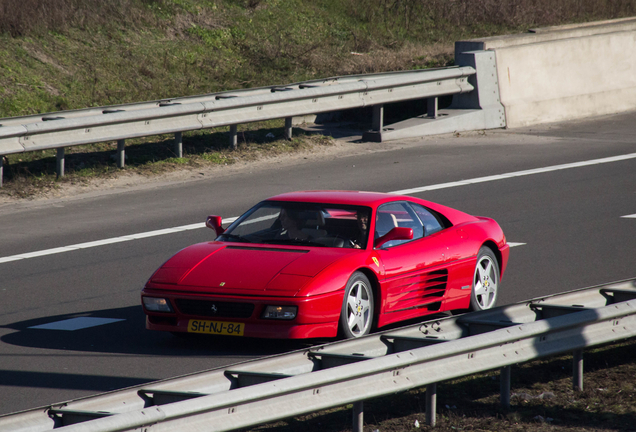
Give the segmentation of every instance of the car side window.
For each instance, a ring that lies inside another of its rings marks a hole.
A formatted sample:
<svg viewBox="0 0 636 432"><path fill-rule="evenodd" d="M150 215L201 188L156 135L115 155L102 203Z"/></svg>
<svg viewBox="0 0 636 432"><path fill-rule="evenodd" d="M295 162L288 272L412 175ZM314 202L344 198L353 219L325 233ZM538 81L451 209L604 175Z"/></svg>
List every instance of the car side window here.
<svg viewBox="0 0 636 432"><path fill-rule="evenodd" d="M424 236L424 230L419 218L410 206L405 202L397 202L382 205L378 209L376 214L375 237L376 239L386 234L392 229L396 227L404 227L413 229L413 241ZM382 248L392 247L412 240L393 240L384 244Z"/></svg>
<svg viewBox="0 0 636 432"><path fill-rule="evenodd" d="M409 203L417 215L419 219L424 227L424 236L427 236L444 229L444 224L439 220L437 215L431 211L420 205L413 203Z"/></svg>

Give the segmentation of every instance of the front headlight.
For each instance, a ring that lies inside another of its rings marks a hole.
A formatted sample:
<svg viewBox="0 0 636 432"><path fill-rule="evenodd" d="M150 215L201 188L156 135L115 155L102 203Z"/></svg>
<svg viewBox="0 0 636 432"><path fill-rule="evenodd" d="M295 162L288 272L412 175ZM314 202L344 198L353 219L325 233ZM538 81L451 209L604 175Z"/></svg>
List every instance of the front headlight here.
<svg viewBox="0 0 636 432"><path fill-rule="evenodd" d="M144 307L149 311L158 312L172 312L171 306L168 300L164 298L147 297L143 297L142 299Z"/></svg>
<svg viewBox="0 0 636 432"><path fill-rule="evenodd" d="M262 314L262 318L268 319L272 319L291 320L295 318L297 314L297 306L267 306Z"/></svg>

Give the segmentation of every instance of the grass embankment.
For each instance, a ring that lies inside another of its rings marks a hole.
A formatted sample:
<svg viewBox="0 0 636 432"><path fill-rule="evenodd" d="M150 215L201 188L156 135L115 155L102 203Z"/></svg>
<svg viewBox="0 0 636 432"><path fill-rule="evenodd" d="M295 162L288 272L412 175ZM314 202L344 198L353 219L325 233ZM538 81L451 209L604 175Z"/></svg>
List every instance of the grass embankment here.
<svg viewBox="0 0 636 432"><path fill-rule="evenodd" d="M57 0L55 4L38 0L3 0L0 4L0 118L55 111L168 98L240 88L289 83L329 76L442 66L452 64L454 40L525 31L529 28L636 15L636 0L394 0L109 0ZM10 155L4 159L4 187L0 192L22 198L64 182L81 182L88 178L118 175L113 156L114 142L67 149L66 177L56 180L54 151ZM230 163L240 156L229 152L224 128L212 131L184 133L185 158L174 159L171 137L152 137L127 141L127 169L150 174L180 167ZM240 146L245 153L259 148L266 153L272 147L288 151L305 146L302 135L286 146L271 144L282 137L282 120L241 127ZM270 131L276 138L265 137Z"/></svg>
<svg viewBox="0 0 636 432"><path fill-rule="evenodd" d="M395 432L425 430L430 431L499 431L518 430L538 432L553 431L636 431L636 365L634 361L636 340L586 352L584 356L584 391L574 391L572 387L572 356L566 356L532 362L512 367L511 406L508 410L502 408L499 399L499 371L486 373L438 384L437 389L437 426L433 428L425 426L425 392L424 388L364 402L364 431ZM343 432L351 430L352 410L349 406L269 424L249 430L253 432Z"/></svg>

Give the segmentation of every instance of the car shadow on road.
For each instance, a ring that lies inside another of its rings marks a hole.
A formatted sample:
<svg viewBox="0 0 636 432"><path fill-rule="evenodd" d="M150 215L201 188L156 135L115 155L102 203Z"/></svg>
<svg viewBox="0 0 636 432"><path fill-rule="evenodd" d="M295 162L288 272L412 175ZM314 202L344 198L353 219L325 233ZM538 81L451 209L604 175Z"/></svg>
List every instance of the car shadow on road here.
<svg viewBox="0 0 636 432"><path fill-rule="evenodd" d="M126 354L157 356L233 356L268 356L310 347L325 340L294 341L287 340L257 339L231 336L185 335L187 337L178 337L166 332L149 331L145 329L145 316L140 305L122 308L88 311L40 318L13 323L2 327L14 331L0 337L1 342L22 347L95 353ZM55 323L80 317L107 318L114 321L106 324L74 330L54 330L33 327Z"/></svg>

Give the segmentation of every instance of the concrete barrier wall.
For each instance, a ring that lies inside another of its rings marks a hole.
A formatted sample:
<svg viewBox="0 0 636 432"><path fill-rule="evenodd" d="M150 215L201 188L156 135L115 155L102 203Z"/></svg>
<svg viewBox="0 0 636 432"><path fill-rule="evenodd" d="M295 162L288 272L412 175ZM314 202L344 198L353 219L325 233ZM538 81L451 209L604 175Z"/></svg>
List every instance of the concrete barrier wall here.
<svg viewBox="0 0 636 432"><path fill-rule="evenodd" d="M630 19L596 26L588 24L579 28L573 27L538 30L534 33L460 42L456 43L456 52L479 48L495 51L501 102L505 109L507 127L512 128L536 124L568 120L627 111L636 110L636 19Z"/></svg>

